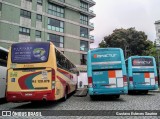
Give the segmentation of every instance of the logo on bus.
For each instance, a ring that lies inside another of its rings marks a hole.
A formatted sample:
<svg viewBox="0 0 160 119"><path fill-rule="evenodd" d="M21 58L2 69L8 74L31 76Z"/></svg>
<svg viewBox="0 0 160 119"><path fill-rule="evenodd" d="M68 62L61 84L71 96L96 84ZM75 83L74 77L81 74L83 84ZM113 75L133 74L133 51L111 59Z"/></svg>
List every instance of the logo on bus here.
<svg viewBox="0 0 160 119"><path fill-rule="evenodd" d="M100 55L94 54L94 56L92 57L97 58L103 58L112 57L116 57L117 54L110 54Z"/></svg>
<svg viewBox="0 0 160 119"><path fill-rule="evenodd" d="M151 61L140 61L134 60L133 63L134 65L138 65L143 64L143 65L147 64L151 64Z"/></svg>

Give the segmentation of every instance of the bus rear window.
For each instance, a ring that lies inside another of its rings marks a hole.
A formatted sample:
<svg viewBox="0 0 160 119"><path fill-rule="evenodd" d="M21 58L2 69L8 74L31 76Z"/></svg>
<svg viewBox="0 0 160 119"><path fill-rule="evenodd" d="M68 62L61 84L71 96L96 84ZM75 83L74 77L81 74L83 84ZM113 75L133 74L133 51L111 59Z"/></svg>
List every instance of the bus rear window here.
<svg viewBox="0 0 160 119"><path fill-rule="evenodd" d="M50 44L48 43L20 43L16 44L13 44L11 50L11 57L12 63L39 63L48 61L49 51Z"/></svg>
<svg viewBox="0 0 160 119"><path fill-rule="evenodd" d="M132 59L132 66L153 66L153 59L151 58L136 58Z"/></svg>

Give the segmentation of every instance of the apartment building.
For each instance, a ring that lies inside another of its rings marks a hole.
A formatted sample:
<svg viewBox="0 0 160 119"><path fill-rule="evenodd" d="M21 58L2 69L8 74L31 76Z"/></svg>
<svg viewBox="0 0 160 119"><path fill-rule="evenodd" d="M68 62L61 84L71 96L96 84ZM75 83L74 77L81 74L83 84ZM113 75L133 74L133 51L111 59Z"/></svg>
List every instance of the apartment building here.
<svg viewBox="0 0 160 119"><path fill-rule="evenodd" d="M86 69L86 54L90 47L90 44L94 42L94 37L89 33L95 29L93 23L90 23L90 19L94 18L96 15L91 9L96 3L92 0L0 0L0 46L7 48L13 43L18 42L27 42L34 41L38 42L45 41L50 41L54 43L58 48L61 51L75 64L81 69Z"/></svg>
<svg viewBox="0 0 160 119"><path fill-rule="evenodd" d="M156 41L157 45L160 45L160 20L159 20L155 22L156 34L156 38L157 36Z"/></svg>

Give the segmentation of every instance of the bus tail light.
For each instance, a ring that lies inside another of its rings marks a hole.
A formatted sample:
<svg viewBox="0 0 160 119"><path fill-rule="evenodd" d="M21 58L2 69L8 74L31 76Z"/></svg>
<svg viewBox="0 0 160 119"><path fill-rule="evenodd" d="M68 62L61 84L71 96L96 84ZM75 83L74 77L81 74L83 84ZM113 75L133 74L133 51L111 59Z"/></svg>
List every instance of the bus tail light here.
<svg viewBox="0 0 160 119"><path fill-rule="evenodd" d="M155 79L155 83L158 84L158 77L156 75Z"/></svg>
<svg viewBox="0 0 160 119"><path fill-rule="evenodd" d="M91 89L92 85L92 77L88 77L88 85Z"/></svg>
<svg viewBox="0 0 160 119"><path fill-rule="evenodd" d="M55 71L56 70L52 69L52 89L56 88L55 87Z"/></svg>
<svg viewBox="0 0 160 119"><path fill-rule="evenodd" d="M129 77L130 84L133 84L133 77Z"/></svg>
<svg viewBox="0 0 160 119"><path fill-rule="evenodd" d="M55 71L56 70L52 69L52 81L55 81Z"/></svg>
<svg viewBox="0 0 160 119"><path fill-rule="evenodd" d="M125 75L124 74L123 79L124 86L127 86L127 76Z"/></svg>

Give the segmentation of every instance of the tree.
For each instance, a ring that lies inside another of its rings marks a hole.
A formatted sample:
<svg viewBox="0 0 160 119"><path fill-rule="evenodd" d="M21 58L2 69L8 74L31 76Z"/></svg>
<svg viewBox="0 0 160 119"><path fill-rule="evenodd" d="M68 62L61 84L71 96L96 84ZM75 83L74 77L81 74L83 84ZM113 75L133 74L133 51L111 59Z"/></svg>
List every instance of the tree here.
<svg viewBox="0 0 160 119"><path fill-rule="evenodd" d="M115 29L111 35L104 37L104 41L103 39L102 41L99 45L99 47L116 47L121 48L123 49L126 56L141 55L148 55L152 52L150 51L154 47L153 42L147 39L147 35L142 31L136 31L135 28L124 29L122 28L120 29Z"/></svg>

